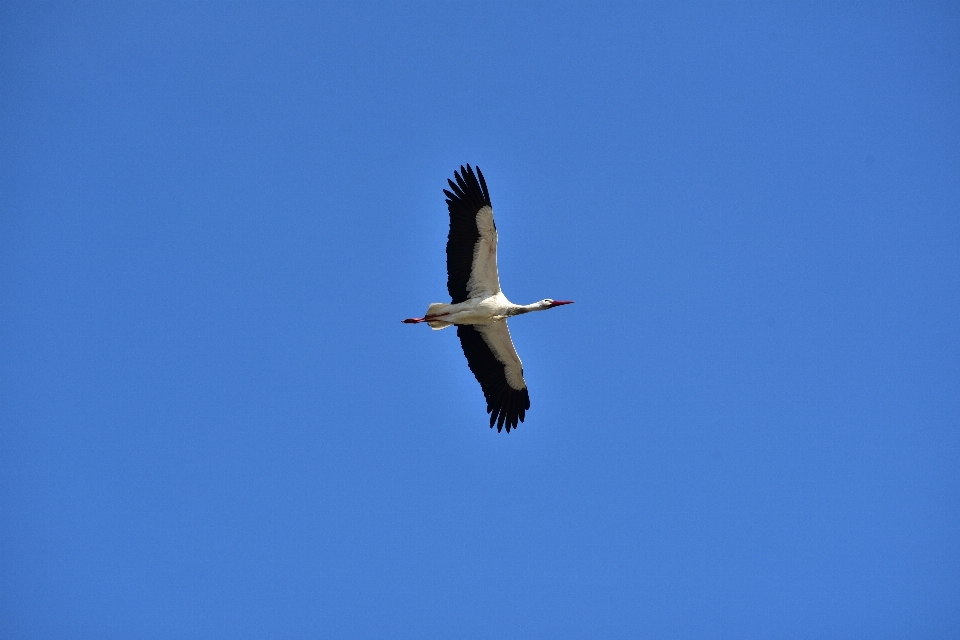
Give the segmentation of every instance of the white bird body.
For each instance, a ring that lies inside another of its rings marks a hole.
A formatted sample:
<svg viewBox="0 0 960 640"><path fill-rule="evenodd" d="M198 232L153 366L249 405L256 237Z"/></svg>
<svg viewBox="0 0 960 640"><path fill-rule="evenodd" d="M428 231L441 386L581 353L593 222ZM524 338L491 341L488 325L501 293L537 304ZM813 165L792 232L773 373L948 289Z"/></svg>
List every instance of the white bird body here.
<svg viewBox="0 0 960 640"><path fill-rule="evenodd" d="M552 300L544 300L528 305L517 305L509 301L500 291L494 294L484 297L471 298L464 302L455 304L437 303L432 303L429 307L425 316L425 320L432 329L438 330L454 325L481 325L501 321L513 316L535 311L545 310L552 307Z"/></svg>
<svg viewBox="0 0 960 640"><path fill-rule="evenodd" d="M471 370L480 383L486 398L491 427L496 423L499 432L504 425L508 432L524 419L525 411L530 405L521 362L513 345L506 322L507 318L572 303L547 299L527 305L515 305L501 292L497 266L497 233L489 196L483 176L478 167L475 174L469 165L455 173L456 184L448 179L453 193L445 190L450 217L450 229L447 246L448 288L452 303L431 303L424 317L404 319L405 323L426 323L436 331L456 324L461 344Z"/></svg>

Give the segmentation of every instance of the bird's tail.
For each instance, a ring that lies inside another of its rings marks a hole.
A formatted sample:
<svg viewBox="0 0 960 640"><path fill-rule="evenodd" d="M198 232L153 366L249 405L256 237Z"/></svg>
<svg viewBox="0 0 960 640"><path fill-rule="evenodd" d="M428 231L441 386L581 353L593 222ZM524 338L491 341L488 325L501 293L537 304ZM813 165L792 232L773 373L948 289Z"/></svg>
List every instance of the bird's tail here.
<svg viewBox="0 0 960 640"><path fill-rule="evenodd" d="M446 314L450 305L443 303L431 303L424 317L429 318L432 316L437 316ZM427 322L431 329L436 330L440 330L448 327L452 325L452 323L440 320L434 320L428 319Z"/></svg>

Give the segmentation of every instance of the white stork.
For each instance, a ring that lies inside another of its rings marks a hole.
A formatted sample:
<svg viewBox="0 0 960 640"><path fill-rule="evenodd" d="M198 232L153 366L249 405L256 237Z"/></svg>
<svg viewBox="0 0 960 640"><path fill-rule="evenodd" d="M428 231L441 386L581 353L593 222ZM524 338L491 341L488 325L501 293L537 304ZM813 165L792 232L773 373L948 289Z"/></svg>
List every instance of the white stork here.
<svg viewBox="0 0 960 640"><path fill-rule="evenodd" d="M508 317L552 308L574 302L546 299L527 305L518 305L509 301L501 291L497 266L497 235L490 198L484 178L478 166L475 175L469 164L453 174L457 183L448 179L452 192L445 190L450 218L450 228L447 245L448 291L452 299L451 304L431 303L424 317L404 319L404 323L426 323L436 331L455 324L468 365L480 384L486 399L491 429L496 422L498 433L505 425L507 432L524 420L525 412L530 406L528 391L523 376L522 364L513 345L507 324Z"/></svg>

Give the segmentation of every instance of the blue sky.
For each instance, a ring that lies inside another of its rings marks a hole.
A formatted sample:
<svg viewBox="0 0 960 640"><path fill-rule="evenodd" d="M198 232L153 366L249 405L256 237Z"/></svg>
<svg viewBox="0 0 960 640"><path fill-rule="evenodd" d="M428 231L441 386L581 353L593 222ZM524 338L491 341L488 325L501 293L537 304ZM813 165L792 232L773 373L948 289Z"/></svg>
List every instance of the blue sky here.
<svg viewBox="0 0 960 640"><path fill-rule="evenodd" d="M0 10L0 631L3 638L637 638L945 638L960 632L960 12L952 4L492 4L340 5L5 3ZM446 299L444 181L468 161L483 168L498 219L501 283L511 300L574 299L578 304L511 322L533 402L525 423L509 435L488 429L480 389L468 370L455 335L398 322Z"/></svg>

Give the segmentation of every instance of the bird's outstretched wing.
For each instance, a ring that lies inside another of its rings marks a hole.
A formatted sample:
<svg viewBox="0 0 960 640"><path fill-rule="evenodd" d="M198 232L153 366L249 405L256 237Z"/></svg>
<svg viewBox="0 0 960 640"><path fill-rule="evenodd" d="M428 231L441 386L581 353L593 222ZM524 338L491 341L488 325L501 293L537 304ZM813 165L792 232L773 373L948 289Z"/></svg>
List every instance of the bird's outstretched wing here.
<svg viewBox="0 0 960 640"><path fill-rule="evenodd" d="M497 235L490 198L484 178L478 166L475 174L469 164L455 172L455 181L447 179L452 191L444 190L450 217L450 227L447 246L448 291L454 304L463 302L471 298L492 295L500 291L497 266Z"/></svg>
<svg viewBox="0 0 960 640"><path fill-rule="evenodd" d="M505 425L508 432L524 420L525 411L530 407L529 395L523 376L522 364L513 345L506 320L484 325L458 325L457 331L468 364L481 386L487 402L487 411L490 415L490 426L497 424L498 433Z"/></svg>

